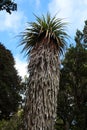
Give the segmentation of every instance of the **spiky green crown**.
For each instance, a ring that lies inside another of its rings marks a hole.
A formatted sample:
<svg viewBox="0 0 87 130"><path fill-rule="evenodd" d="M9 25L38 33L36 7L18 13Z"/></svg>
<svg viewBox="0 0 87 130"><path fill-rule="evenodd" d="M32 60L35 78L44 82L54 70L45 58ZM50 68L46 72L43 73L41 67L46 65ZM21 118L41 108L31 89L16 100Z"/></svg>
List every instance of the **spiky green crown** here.
<svg viewBox="0 0 87 130"><path fill-rule="evenodd" d="M37 42L39 45L39 40L41 40L41 35L44 40L44 38L48 38L49 43L51 40L55 41L54 44L56 44L58 48L58 51L61 52L62 52L64 47L66 44L66 39L68 38L68 34L65 31L66 23L64 23L63 24L62 19L56 18L56 16L55 16L51 18L50 14L48 12L46 16L46 18L43 14L42 17L39 17L35 15L36 19L36 22L27 23L29 24L29 27L26 28L25 32L22 33L22 40L21 45L24 45L23 51L25 50L27 53L28 55L32 49L36 44Z"/></svg>

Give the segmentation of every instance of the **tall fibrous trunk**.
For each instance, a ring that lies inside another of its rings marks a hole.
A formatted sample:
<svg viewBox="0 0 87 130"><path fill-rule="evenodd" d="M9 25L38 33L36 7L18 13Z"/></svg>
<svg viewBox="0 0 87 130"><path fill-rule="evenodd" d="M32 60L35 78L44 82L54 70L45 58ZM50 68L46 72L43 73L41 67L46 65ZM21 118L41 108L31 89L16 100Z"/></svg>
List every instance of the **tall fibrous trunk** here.
<svg viewBox="0 0 87 130"><path fill-rule="evenodd" d="M42 14L42 18L36 16L36 22L33 22L29 23L30 25L23 34L22 36L22 40L21 45L24 45L23 52L24 50L26 51L30 61L28 66L29 74L29 79L27 96L25 110L25 126L27 130L54 130L54 126L56 118L57 98L58 91L59 87L59 55L63 50L66 43L67 33L64 31L65 23L62 23L61 19L57 19L54 15L53 19L48 12L46 17L45 18Z"/></svg>
<svg viewBox="0 0 87 130"><path fill-rule="evenodd" d="M34 47L34 48L31 52L30 56L29 71L30 72L29 79L29 87L27 99L26 106L26 114L27 126L27 130L54 130L54 126L56 117L57 99L57 97L59 86L59 66L58 51L56 47L56 45L54 45L53 40L49 45L48 40L49 39L44 39L39 45L39 46Z"/></svg>

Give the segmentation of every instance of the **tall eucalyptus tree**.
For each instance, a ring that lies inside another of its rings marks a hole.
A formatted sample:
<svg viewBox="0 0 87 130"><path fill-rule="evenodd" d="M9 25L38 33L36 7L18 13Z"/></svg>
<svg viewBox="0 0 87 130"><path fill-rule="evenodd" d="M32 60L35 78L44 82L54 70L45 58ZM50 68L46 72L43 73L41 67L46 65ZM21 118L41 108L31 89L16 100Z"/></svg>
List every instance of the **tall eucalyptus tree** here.
<svg viewBox="0 0 87 130"><path fill-rule="evenodd" d="M49 13L47 13L46 18L43 14L42 17L39 17L35 15L36 18L36 22L33 22L29 23L29 28L28 26L24 32L23 31L21 45L24 45L23 51L26 51L26 53L29 59L28 72L29 70L29 81L28 85L29 87L28 89L26 102L25 109L25 117L26 129L29 130L54 130L54 126L56 117L57 97L58 92L59 88L59 82L60 68L59 70L60 62L59 55L63 50L65 46L68 36L65 30L66 24L67 23L62 22L62 19L58 18L55 17L57 16L51 17Z"/></svg>

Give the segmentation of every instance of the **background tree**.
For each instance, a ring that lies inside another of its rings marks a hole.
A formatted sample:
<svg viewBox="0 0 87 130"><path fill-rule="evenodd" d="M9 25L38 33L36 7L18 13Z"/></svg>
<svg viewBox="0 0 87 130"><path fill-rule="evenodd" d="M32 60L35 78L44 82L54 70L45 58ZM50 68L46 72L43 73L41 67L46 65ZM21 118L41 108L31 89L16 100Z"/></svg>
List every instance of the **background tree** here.
<svg viewBox="0 0 87 130"><path fill-rule="evenodd" d="M6 10L10 15L11 13L11 11L16 11L17 9L17 4L15 3L11 0L0 0L0 12L2 10Z"/></svg>
<svg viewBox="0 0 87 130"><path fill-rule="evenodd" d="M22 130L23 122L23 109L19 109L21 110L17 110L19 111L13 115L9 120L1 120L0 123L0 130Z"/></svg>
<svg viewBox="0 0 87 130"><path fill-rule="evenodd" d="M58 124L60 120L59 119L62 119L62 129L64 129L69 130L70 128L73 130L86 130L87 128L87 93L87 57L87 51L86 47L84 43L84 33L77 30L75 38L76 45L74 46L71 45L69 49L67 51L65 55L65 57L62 64L63 66L61 69L60 86L60 90L58 98L58 113L57 111L58 116L58 122L57 122Z"/></svg>
<svg viewBox="0 0 87 130"><path fill-rule="evenodd" d="M3 119L7 119L15 112L16 112L21 100L21 97L19 93L21 88L20 86L21 86L20 82L21 83L20 77L18 75L16 70L14 66L15 64L14 58L13 57L10 51L7 49L1 44L0 45L0 120Z"/></svg>
<svg viewBox="0 0 87 130"><path fill-rule="evenodd" d="M41 129L46 130L54 130L54 125L56 117L57 97L58 92L59 88L59 66L60 64L59 55L62 51L66 42L67 35L64 29L66 24L62 22L62 20L55 17L50 18L52 17L50 16L49 12L45 18L42 14L42 16L41 18L36 16L36 22L33 22L29 23L29 26L23 34L22 37L22 41L21 45L24 45L24 49L27 53L29 60L28 71L29 69L29 79L27 96L25 110L25 120L26 118L25 125L27 130L37 130Z"/></svg>
<svg viewBox="0 0 87 130"><path fill-rule="evenodd" d="M86 19L83 31L84 43L86 44L84 44L86 48L87 46L87 21Z"/></svg>

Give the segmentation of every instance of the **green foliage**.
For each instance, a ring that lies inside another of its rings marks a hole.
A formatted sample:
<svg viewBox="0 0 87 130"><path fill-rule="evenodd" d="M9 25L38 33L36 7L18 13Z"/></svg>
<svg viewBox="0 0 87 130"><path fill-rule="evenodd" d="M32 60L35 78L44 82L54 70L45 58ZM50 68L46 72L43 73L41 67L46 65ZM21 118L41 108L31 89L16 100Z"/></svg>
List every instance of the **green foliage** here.
<svg viewBox="0 0 87 130"><path fill-rule="evenodd" d="M69 47L65 55L65 57L62 63L61 73L60 78L60 89L58 97L58 107L57 111L58 117L59 119L63 120L63 125L61 126L65 126L62 128L67 130L66 127L68 127L68 130L70 129L73 130L86 130L87 128L87 57L87 50L84 45L84 39L83 32L81 32L78 30L77 30L75 38L76 46L70 45L70 49ZM59 124L60 120L57 120L57 126ZM59 128L56 129L59 130ZM68 125L67 123L68 121Z"/></svg>
<svg viewBox="0 0 87 130"><path fill-rule="evenodd" d="M11 13L11 11L13 11L17 10L17 4L15 3L11 0L0 0L0 12L2 10L6 10L10 15Z"/></svg>
<svg viewBox="0 0 87 130"><path fill-rule="evenodd" d="M2 119L6 119L10 118L10 117L13 113L17 111L19 105L21 100L21 97L19 93L21 88L21 80L17 73L17 72L14 66L15 64L14 58L13 57L10 51L5 48L1 43L0 46L0 120Z"/></svg>
<svg viewBox="0 0 87 130"><path fill-rule="evenodd" d="M0 130L22 130L23 122L23 110L19 110L18 113L15 114L11 119L7 121L8 120L4 120L0 121Z"/></svg>
<svg viewBox="0 0 87 130"><path fill-rule="evenodd" d="M42 17L39 17L35 15L36 19L36 22L33 22L29 23L29 27L26 28L25 32L22 33L22 38L21 45L24 45L23 51L27 51L26 52L29 57L29 55L32 49L35 45L39 46L40 42L42 42L42 40L47 39L48 39L48 42L51 43L52 43L52 41L55 43L58 50L58 53L63 51L63 47L64 48L66 44L66 40L68 37L67 33L65 31L66 23L62 22L62 19L58 18L55 17L57 16L51 17L49 13L47 13L46 18L43 14Z"/></svg>
<svg viewBox="0 0 87 130"><path fill-rule="evenodd" d="M58 130L64 130L64 124L62 119L58 117L57 118L55 125L55 129Z"/></svg>

